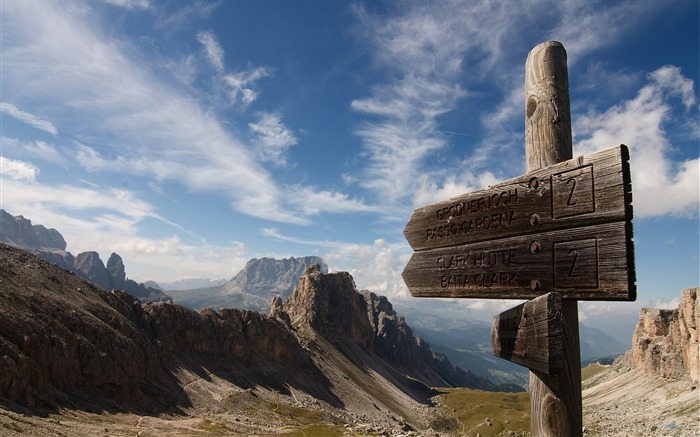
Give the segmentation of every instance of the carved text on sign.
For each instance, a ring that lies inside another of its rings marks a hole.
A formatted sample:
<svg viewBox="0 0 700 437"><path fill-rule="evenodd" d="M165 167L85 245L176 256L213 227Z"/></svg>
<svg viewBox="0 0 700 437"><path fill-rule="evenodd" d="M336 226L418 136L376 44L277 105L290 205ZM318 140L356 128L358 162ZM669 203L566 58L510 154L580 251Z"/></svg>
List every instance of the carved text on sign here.
<svg viewBox="0 0 700 437"><path fill-rule="evenodd" d="M549 291L555 291L567 298L599 300L635 300L634 273L629 274L628 246L631 240L631 229L625 221L581 228L541 233L453 247L449 247L417 252L413 254L402 275L412 295L418 297L516 298L531 299Z"/></svg>
<svg viewBox="0 0 700 437"><path fill-rule="evenodd" d="M404 233L411 247L417 251L467 244L541 232L631 219L630 194L630 180L627 147L620 146L604 151L563 162L498 184L484 190L480 190L420 208L415 209L406 226Z"/></svg>

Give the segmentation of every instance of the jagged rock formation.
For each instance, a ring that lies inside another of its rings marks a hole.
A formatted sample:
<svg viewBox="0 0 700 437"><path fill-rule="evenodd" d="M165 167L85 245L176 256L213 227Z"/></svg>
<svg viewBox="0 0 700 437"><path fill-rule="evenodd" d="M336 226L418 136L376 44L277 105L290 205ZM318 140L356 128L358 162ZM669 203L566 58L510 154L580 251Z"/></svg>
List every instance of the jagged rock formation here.
<svg viewBox="0 0 700 437"><path fill-rule="evenodd" d="M102 288L109 289L115 288L129 293L145 301L168 301L172 299L161 290L140 284L126 278L123 261L116 253L112 253L106 267L97 252L92 251L80 253L77 257L66 251L67 244L62 235L56 229L48 229L41 225L32 225L31 221L20 215L15 217L0 208L0 242L29 251L48 261L74 272L79 276L93 282Z"/></svg>
<svg viewBox="0 0 700 437"><path fill-rule="evenodd" d="M15 217L0 208L0 226L3 242L16 246L31 248L31 247L52 249L65 250L67 245L62 235L55 229L48 229L41 225L32 225L31 221L20 215Z"/></svg>
<svg viewBox="0 0 700 437"><path fill-rule="evenodd" d="M194 309L227 307L265 312L269 312L271 300L275 297L285 299L290 296L299 279L307 268L317 263L322 272L326 273L328 268L323 260L316 256L294 257L279 260L270 258L252 259L247 262L245 267L231 280L219 286L188 290L167 290L176 302Z"/></svg>
<svg viewBox="0 0 700 437"><path fill-rule="evenodd" d="M376 354L404 373L431 386L463 386L491 390L500 389L506 391L519 389L515 386L497 386L490 381L453 366L444 354L434 352L423 339L414 337L411 329L406 323L404 318L397 315L388 300L366 290L359 293L350 274L346 272L322 274L320 266L316 265L309 268L300 279L294 293L282 304L280 299L275 299L271 306L270 316L290 321L293 327L309 327L332 343L341 344L347 342Z"/></svg>
<svg viewBox="0 0 700 437"><path fill-rule="evenodd" d="M631 367L641 367L648 374L678 379L691 379L694 383L698 381L700 372L699 359L700 352L698 338L700 323L700 301L698 301L698 287L683 290L683 299L678 309L671 310L663 309L649 309L645 308L640 310L640 319L635 330L632 349L624 356L624 361Z"/></svg>

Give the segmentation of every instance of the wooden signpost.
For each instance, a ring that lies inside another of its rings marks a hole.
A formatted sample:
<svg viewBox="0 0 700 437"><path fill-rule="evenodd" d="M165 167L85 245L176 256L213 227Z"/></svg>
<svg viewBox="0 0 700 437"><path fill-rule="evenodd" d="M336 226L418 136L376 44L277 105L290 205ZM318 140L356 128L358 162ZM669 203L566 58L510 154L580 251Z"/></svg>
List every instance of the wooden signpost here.
<svg viewBox="0 0 700 437"><path fill-rule="evenodd" d="M495 355L526 367L552 375L560 374L564 369L563 344L563 333L561 325L562 305L562 296L556 293L549 293L515 307L494 317L492 333L493 351Z"/></svg>
<svg viewBox="0 0 700 437"><path fill-rule="evenodd" d="M533 299L493 318L492 339L494 355L530 368L531 430L533 436L582 436L582 416L577 299L632 301L636 299L632 224L631 185L628 148L624 145L573 159L566 54L561 43L551 41L539 45L530 52L526 64L526 148L527 174L487 188L414 210L403 233L415 251L402 275L413 296L509 299Z"/></svg>

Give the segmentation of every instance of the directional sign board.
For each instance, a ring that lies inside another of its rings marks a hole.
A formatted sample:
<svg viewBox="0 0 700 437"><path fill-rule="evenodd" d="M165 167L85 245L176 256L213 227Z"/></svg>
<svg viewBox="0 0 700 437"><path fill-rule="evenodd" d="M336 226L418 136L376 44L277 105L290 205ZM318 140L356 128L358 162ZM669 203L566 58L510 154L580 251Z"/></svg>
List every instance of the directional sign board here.
<svg viewBox="0 0 700 437"><path fill-rule="evenodd" d="M556 375L564 369L563 345L562 306L562 297L557 293L548 293L504 312L494 317L491 330L493 351L494 355L549 375Z"/></svg>
<svg viewBox="0 0 700 437"><path fill-rule="evenodd" d="M615 148L563 162L490 187L417 209L413 213L403 233L415 251L403 273L403 278L414 297L516 298L530 299L555 290L566 298L590 300L635 300L636 293L633 255L631 189L627 147L622 145Z"/></svg>

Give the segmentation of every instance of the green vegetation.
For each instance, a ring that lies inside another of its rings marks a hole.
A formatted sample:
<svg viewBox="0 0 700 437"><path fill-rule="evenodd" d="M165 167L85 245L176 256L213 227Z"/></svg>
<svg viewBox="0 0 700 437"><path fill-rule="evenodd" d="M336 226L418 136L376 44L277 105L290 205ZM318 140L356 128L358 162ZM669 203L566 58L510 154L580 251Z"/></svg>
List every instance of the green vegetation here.
<svg viewBox="0 0 700 437"><path fill-rule="evenodd" d="M439 397L439 401L443 410L452 420L438 417L435 420L436 431L451 432L461 435L474 435L478 433L483 437L497 436L504 431L522 432L530 430L530 405L528 393L509 393L491 392L469 389L446 389Z"/></svg>

